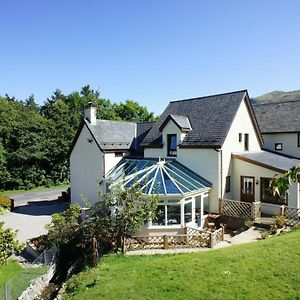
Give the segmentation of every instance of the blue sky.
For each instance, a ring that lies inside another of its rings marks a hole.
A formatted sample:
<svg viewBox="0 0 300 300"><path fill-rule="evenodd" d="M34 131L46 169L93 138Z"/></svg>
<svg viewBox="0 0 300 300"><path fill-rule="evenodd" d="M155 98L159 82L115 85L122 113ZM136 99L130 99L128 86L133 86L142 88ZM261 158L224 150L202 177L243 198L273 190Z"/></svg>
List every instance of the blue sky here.
<svg viewBox="0 0 300 300"><path fill-rule="evenodd" d="M21 100L33 93L40 104L58 88L67 93L80 89L84 85L89 84L95 89L99 89L103 98L107 98L115 102L131 99L147 106L149 110L160 114L169 101L178 99L208 95L242 89L247 89L252 97L276 90L293 90L300 89L299 77L300 73L300 1L239 1L145 0L102 1L90 0L42 0L32 1L0 0L0 95L7 93L15 96Z"/></svg>

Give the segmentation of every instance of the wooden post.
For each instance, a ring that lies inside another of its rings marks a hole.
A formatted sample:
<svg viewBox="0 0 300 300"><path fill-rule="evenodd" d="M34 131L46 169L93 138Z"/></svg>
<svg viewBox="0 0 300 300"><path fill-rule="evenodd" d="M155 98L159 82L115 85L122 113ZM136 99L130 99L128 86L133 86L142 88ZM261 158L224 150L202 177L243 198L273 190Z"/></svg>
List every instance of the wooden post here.
<svg viewBox="0 0 300 300"><path fill-rule="evenodd" d="M225 227L225 225L223 224L221 225L222 231L222 241L224 241Z"/></svg>
<svg viewBox="0 0 300 300"><path fill-rule="evenodd" d="M212 232L210 232L209 241L209 248L213 248L214 244L214 233Z"/></svg>
<svg viewBox="0 0 300 300"><path fill-rule="evenodd" d="M220 197L219 199L219 214L222 215L222 201L223 201Z"/></svg>
<svg viewBox="0 0 300 300"><path fill-rule="evenodd" d="M126 236L122 237L122 253L125 254L126 250L126 237L124 237Z"/></svg>
<svg viewBox="0 0 300 300"><path fill-rule="evenodd" d="M164 249L168 249L169 248L168 241L168 236L166 235L163 236L164 240Z"/></svg>

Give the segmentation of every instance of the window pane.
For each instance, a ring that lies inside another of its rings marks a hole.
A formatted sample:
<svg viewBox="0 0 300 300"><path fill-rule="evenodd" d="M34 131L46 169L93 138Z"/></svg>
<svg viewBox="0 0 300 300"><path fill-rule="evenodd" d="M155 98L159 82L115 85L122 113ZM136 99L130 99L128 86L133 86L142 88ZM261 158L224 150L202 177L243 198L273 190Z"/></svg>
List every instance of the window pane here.
<svg viewBox="0 0 300 300"><path fill-rule="evenodd" d="M178 205L168 205L167 208L167 224L170 225L180 225L181 221L180 206Z"/></svg>
<svg viewBox="0 0 300 300"><path fill-rule="evenodd" d="M184 217L185 223L191 222L192 220L192 203L188 203L184 205Z"/></svg>
<svg viewBox="0 0 300 300"><path fill-rule="evenodd" d="M171 138L170 146L170 150L176 150L177 148L177 140L176 135L172 135Z"/></svg>
<svg viewBox="0 0 300 300"><path fill-rule="evenodd" d="M199 226L201 223L201 196L196 196L195 199L195 210L196 216L195 214L196 220L196 222Z"/></svg>
<svg viewBox="0 0 300 300"><path fill-rule="evenodd" d="M174 134L170 135L167 135L167 155L170 156L176 156L177 154L177 136Z"/></svg>

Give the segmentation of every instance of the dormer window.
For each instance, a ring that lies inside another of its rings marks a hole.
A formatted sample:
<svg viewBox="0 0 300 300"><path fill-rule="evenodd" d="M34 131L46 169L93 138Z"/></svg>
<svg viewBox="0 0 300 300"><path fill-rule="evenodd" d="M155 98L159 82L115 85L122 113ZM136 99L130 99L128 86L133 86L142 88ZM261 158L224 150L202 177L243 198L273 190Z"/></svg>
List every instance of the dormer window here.
<svg viewBox="0 0 300 300"><path fill-rule="evenodd" d="M167 156L171 156L176 157L177 155L177 135L175 134L168 134L167 137Z"/></svg>

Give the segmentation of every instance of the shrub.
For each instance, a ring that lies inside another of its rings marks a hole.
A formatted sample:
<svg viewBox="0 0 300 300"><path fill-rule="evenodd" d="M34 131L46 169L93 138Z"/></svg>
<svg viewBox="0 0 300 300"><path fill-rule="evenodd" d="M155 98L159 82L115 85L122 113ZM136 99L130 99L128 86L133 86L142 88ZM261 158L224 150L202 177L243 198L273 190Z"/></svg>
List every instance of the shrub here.
<svg viewBox="0 0 300 300"><path fill-rule="evenodd" d="M265 231L262 231L261 234L261 239L265 239L269 237L269 232Z"/></svg>
<svg viewBox="0 0 300 300"><path fill-rule="evenodd" d="M0 206L6 209L10 209L11 204L10 197L8 196L0 196Z"/></svg>
<svg viewBox="0 0 300 300"><path fill-rule="evenodd" d="M275 217L274 222L274 226L275 224L277 228L283 228L286 222L286 217L283 215L279 215Z"/></svg>
<svg viewBox="0 0 300 300"><path fill-rule="evenodd" d="M244 223L247 228L251 228L254 224L254 222L250 220L246 220L248 221L244 221L246 222Z"/></svg>
<svg viewBox="0 0 300 300"><path fill-rule="evenodd" d="M0 222L0 265L5 263L8 258L14 253L16 253L20 252L23 248L23 244L20 244L16 239L16 232L10 229L5 229L3 226L4 222Z"/></svg>

